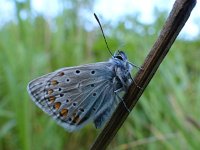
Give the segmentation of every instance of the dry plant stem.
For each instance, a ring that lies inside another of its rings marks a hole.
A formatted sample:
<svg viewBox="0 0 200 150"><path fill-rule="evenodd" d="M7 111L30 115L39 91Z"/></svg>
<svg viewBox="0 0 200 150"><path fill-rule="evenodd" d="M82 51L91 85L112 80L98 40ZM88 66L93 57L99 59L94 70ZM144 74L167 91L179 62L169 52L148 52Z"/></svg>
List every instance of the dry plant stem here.
<svg viewBox="0 0 200 150"><path fill-rule="evenodd" d="M153 46L150 52L146 58L144 63L142 66L143 70L140 70L135 77L135 81L142 89L139 88L133 83L124 97L124 101L129 109L131 111L136 104L139 98L150 81L161 63L168 52L173 43L181 30L189 17L191 12L194 7L196 3L196 0L176 0L171 11L169 16L157 40ZM129 113L122 103L120 104L105 127L99 135L93 144L91 148L91 150L101 150L106 149L106 148L109 144L127 117Z"/></svg>

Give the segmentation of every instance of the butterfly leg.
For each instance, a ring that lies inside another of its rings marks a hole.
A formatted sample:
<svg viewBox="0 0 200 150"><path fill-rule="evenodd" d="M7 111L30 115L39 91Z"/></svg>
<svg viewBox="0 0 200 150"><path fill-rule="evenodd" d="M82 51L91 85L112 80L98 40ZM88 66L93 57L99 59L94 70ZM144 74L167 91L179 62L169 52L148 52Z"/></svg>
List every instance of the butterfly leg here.
<svg viewBox="0 0 200 150"><path fill-rule="evenodd" d="M133 83L134 81L134 83L137 87L137 89L138 87L141 91L143 88L139 86L136 82L131 76L130 74L130 79L131 79Z"/></svg>
<svg viewBox="0 0 200 150"><path fill-rule="evenodd" d="M123 88L119 88L121 89L116 89L118 90L114 91L118 99L119 97L120 101L122 101L125 107L130 114L130 111L123 99L117 94L122 91L123 91Z"/></svg>

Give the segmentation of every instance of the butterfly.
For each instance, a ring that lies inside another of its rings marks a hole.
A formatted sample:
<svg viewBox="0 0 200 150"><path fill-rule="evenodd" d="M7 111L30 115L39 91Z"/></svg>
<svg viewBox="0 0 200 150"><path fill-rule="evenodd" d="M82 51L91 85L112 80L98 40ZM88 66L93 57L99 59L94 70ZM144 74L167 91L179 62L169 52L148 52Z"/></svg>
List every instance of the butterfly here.
<svg viewBox="0 0 200 150"><path fill-rule="evenodd" d="M74 131L81 128L90 121L94 122L96 128L101 128L109 119L121 100L122 100L119 95L122 91L126 92L129 86L133 80L130 73L133 67L138 67L128 61L126 54L122 51L116 51L112 57L106 62L100 62L72 67L62 68L56 71L40 77L30 82L27 87L28 92L35 103L41 109L46 113L54 118L56 122L70 132Z"/></svg>

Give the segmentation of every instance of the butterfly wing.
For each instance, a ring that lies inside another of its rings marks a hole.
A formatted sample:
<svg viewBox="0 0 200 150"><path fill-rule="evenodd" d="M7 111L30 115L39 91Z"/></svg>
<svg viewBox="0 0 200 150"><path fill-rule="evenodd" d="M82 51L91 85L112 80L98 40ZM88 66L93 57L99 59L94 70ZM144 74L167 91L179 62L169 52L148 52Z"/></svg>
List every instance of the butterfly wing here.
<svg viewBox="0 0 200 150"><path fill-rule="evenodd" d="M94 120L96 127L101 127L105 122L108 117L111 113L110 108L118 103L116 100L116 96L114 92L116 87L113 81L115 75L113 69L113 64L109 62L101 62L103 63L98 63L73 67L63 68L56 71L52 73L45 75L30 82L27 88L29 93L31 96L33 101L45 112L52 116L58 123L69 131L73 131L83 126L91 120Z"/></svg>

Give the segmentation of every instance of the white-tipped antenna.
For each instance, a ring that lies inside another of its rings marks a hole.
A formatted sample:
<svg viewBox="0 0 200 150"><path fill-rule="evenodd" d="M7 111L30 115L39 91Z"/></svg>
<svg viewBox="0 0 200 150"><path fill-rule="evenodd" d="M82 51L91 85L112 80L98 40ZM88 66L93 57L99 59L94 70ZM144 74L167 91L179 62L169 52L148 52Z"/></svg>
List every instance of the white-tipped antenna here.
<svg viewBox="0 0 200 150"><path fill-rule="evenodd" d="M95 18L97 21L100 27L101 31L103 35L103 37L105 41L107 48L112 57L113 57L113 55L108 46L108 44L104 34L103 29L99 20L96 14L94 13Z"/></svg>

